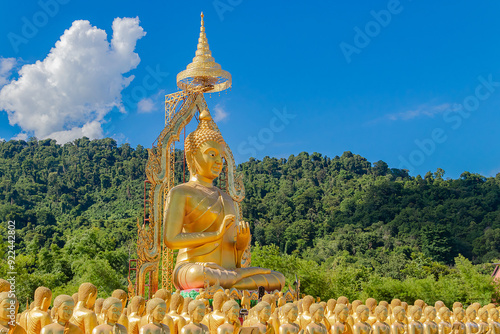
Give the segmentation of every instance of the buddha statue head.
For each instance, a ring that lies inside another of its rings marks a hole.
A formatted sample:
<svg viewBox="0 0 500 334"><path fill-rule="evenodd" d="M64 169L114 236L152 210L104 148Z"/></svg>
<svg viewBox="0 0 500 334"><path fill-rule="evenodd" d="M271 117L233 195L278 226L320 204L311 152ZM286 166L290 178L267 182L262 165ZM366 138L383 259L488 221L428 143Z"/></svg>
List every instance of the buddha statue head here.
<svg viewBox="0 0 500 334"><path fill-rule="evenodd" d="M146 303L145 299L141 296L134 296L131 300L130 304L131 312L135 313L140 316L141 316L144 314L145 308L145 303Z"/></svg>
<svg viewBox="0 0 500 334"><path fill-rule="evenodd" d="M329 299L327 302L327 309L329 313L333 313L337 304L337 301L334 299Z"/></svg>
<svg viewBox="0 0 500 334"><path fill-rule="evenodd" d="M150 322L154 322L158 323L162 321L164 319L166 312L166 305L165 301L161 298L154 298L150 300L149 300L147 304L147 314L149 314L149 318L148 321Z"/></svg>
<svg viewBox="0 0 500 334"><path fill-rule="evenodd" d="M450 321L451 311L443 304L444 305L439 308L439 316L441 320L448 322Z"/></svg>
<svg viewBox="0 0 500 334"><path fill-rule="evenodd" d="M54 320L62 324L66 324L70 319L73 313L74 306L74 302L72 297L68 295L60 295L55 298L53 308L54 316Z"/></svg>
<svg viewBox="0 0 500 334"><path fill-rule="evenodd" d="M120 299L122 303L122 309L124 309L125 308L127 303L128 297L127 293L123 290L121 289L117 289L112 292L112 297L114 297Z"/></svg>
<svg viewBox="0 0 500 334"><path fill-rule="evenodd" d="M104 302L104 298L97 298L94 305L94 311L96 315L97 315L101 314L102 310L102 307Z"/></svg>
<svg viewBox="0 0 500 334"><path fill-rule="evenodd" d="M499 311L495 308L490 308L488 311L489 317L490 317L492 321L498 321L499 319Z"/></svg>
<svg viewBox="0 0 500 334"><path fill-rule="evenodd" d="M174 313L181 312L178 308L182 308L184 300L183 296L181 295L179 291L177 291L173 294L172 295L170 304L170 308L171 312L176 312Z"/></svg>
<svg viewBox="0 0 500 334"><path fill-rule="evenodd" d="M14 295L8 292L0 292L0 319L2 322L6 322L10 324L14 323L16 321L16 317L19 305L18 301Z"/></svg>
<svg viewBox="0 0 500 334"><path fill-rule="evenodd" d="M314 297L308 295L303 298L302 306L303 312L310 312L309 308L314 302Z"/></svg>
<svg viewBox="0 0 500 334"><path fill-rule="evenodd" d="M435 307L430 306L426 306L424 309L424 314L426 319L432 321L436 318L437 313Z"/></svg>
<svg viewBox="0 0 500 334"><path fill-rule="evenodd" d="M223 305L226 300L226 296L224 292L220 291L214 294L213 301L213 310L216 311L221 312L222 310Z"/></svg>
<svg viewBox="0 0 500 334"><path fill-rule="evenodd" d="M276 307L276 305L275 298L273 294L267 294L262 297L262 301L268 302L271 307L271 312L274 312Z"/></svg>
<svg viewBox="0 0 500 334"><path fill-rule="evenodd" d="M374 313L375 309L377 306L377 301L373 298L368 298L367 300L366 298L365 305L369 308L370 312L370 313Z"/></svg>
<svg viewBox="0 0 500 334"><path fill-rule="evenodd" d="M283 312L286 318L289 323L294 323L298 316L298 308L296 304L292 303L287 303L283 308Z"/></svg>
<svg viewBox="0 0 500 334"><path fill-rule="evenodd" d="M334 310L337 320L343 323L347 321L349 315L349 311L348 307L344 304L340 303L337 303Z"/></svg>
<svg viewBox="0 0 500 334"><path fill-rule="evenodd" d="M224 314L227 322L230 323L235 323L240 320L239 319L239 314L240 308L238 304L235 300L231 299L230 299L223 304L222 311Z"/></svg>
<svg viewBox="0 0 500 334"><path fill-rule="evenodd" d="M108 323L114 324L118 321L121 315L122 309L122 302L120 299L113 297L108 297L104 302L102 308L103 317L105 322L110 322Z"/></svg>
<svg viewBox="0 0 500 334"><path fill-rule="evenodd" d="M50 289L42 286L40 286L35 290L34 299L35 307L39 308L43 311L47 311L51 303L52 299L52 293Z"/></svg>
<svg viewBox="0 0 500 334"><path fill-rule="evenodd" d="M254 309L260 322L263 323L267 323L271 315L271 308L270 304L264 301L261 301L256 305Z"/></svg>
<svg viewBox="0 0 500 334"><path fill-rule="evenodd" d="M369 310L368 306L361 304L356 307L356 314L359 320L359 321L364 322L369 319ZM354 303L353 304L354 306Z"/></svg>
<svg viewBox="0 0 500 334"><path fill-rule="evenodd" d="M188 307L191 301L192 301L194 300L190 297L185 297L184 299L183 306L182 308L183 312L188 313Z"/></svg>
<svg viewBox="0 0 500 334"><path fill-rule="evenodd" d="M467 307L466 311L466 315L467 319L469 322L473 322L476 318L476 314L477 314L475 307L472 305L471 305Z"/></svg>
<svg viewBox="0 0 500 334"><path fill-rule="evenodd" d="M309 311L311 315L312 320L316 323L321 323L324 318L324 309L322 305L318 303L315 303L310 306Z"/></svg>
<svg viewBox="0 0 500 334"><path fill-rule="evenodd" d="M461 321L463 320L465 315L462 307L454 307L453 309L453 313L454 317L457 321Z"/></svg>
<svg viewBox="0 0 500 334"><path fill-rule="evenodd" d="M220 133L213 128L212 123L212 119L208 110L203 110L199 117L200 121L196 130L190 133L186 138L184 145L187 165L192 178L200 179L207 182L211 182L218 177L222 170L223 164L223 159L225 155L225 143Z"/></svg>
<svg viewBox="0 0 500 334"><path fill-rule="evenodd" d="M483 322L487 322L488 320L488 309L485 307L483 307L478 310L478 318Z"/></svg>
<svg viewBox="0 0 500 334"><path fill-rule="evenodd" d="M374 311L375 318L376 316L377 321L382 322L383 322L387 319L388 315L388 311L386 307L382 305L377 305Z"/></svg>
<svg viewBox="0 0 500 334"><path fill-rule="evenodd" d="M188 312L192 323L197 324L199 324L203 319L205 315L205 303L200 300L191 300L188 306Z"/></svg>
<svg viewBox="0 0 500 334"><path fill-rule="evenodd" d="M403 322L405 320L406 314L404 307L400 306L396 306L393 310L393 315L395 319L399 322Z"/></svg>
<svg viewBox="0 0 500 334"><path fill-rule="evenodd" d="M422 315L422 311L421 307L417 305L413 305L409 311L409 316L415 321L419 321Z"/></svg>
<svg viewBox="0 0 500 334"><path fill-rule="evenodd" d="M171 298L171 293L165 289L160 289L154 294L154 298L160 298L164 300L167 306L167 313L169 310Z"/></svg>
<svg viewBox="0 0 500 334"><path fill-rule="evenodd" d="M81 284L78 291L78 299L79 303L80 301L84 303L83 307L90 309L93 307L97 296L97 287L91 283L86 282Z"/></svg>
<svg viewBox="0 0 500 334"><path fill-rule="evenodd" d="M437 300L439 301L436 301L434 306L437 312L439 312L440 308L445 306L444 302L441 301L441 300Z"/></svg>
<svg viewBox="0 0 500 334"><path fill-rule="evenodd" d="M10 290L10 284L7 280L3 279L0 279L0 293L5 292L9 292Z"/></svg>

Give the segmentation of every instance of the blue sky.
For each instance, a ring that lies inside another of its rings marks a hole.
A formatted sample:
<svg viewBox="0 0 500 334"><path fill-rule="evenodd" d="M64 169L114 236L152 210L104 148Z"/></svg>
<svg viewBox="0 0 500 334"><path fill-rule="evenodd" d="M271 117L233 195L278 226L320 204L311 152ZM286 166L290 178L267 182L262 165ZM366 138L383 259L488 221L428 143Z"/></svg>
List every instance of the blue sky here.
<svg viewBox="0 0 500 334"><path fill-rule="evenodd" d="M379 1L259 1L255 0L147 1L42 0L38 1L3 1L0 5L2 16L0 25L0 138L53 137L63 142L81 134L114 138L120 143L150 147L164 125L163 95L177 91L175 77L194 57L200 25L200 12L204 11L207 36L214 59L233 75L232 91L206 96L209 106L238 163L252 156L261 159L265 156L284 157L304 151L317 152L333 157L347 151L362 155L372 162L383 160L391 167L407 168L413 176L442 168L448 177L458 177L464 170L492 177L500 171L499 116L500 96L500 2L399 0ZM102 30L107 34L107 45L103 45ZM115 34L122 43L110 43Z"/></svg>

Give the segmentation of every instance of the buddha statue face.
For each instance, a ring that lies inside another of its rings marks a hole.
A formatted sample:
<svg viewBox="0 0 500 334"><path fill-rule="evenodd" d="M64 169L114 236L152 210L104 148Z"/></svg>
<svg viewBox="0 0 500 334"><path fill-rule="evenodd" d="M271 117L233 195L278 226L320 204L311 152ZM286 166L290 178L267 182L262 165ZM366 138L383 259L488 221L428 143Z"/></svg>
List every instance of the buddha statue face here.
<svg viewBox="0 0 500 334"><path fill-rule="evenodd" d="M58 307L57 312L58 321L61 322L65 323L69 321L72 316L74 307L74 302L73 300L69 300L64 302Z"/></svg>
<svg viewBox="0 0 500 334"><path fill-rule="evenodd" d="M324 311L323 307L319 307L314 313L312 316L314 320L316 323L320 323L323 320L324 316Z"/></svg>
<svg viewBox="0 0 500 334"><path fill-rule="evenodd" d="M495 309L491 309L490 314L491 319L494 321L498 321L499 319L499 311Z"/></svg>
<svg viewBox="0 0 500 334"><path fill-rule="evenodd" d="M200 146L195 152L192 156L192 160L194 164L194 172L196 175L206 179L211 182L220 175L223 165L223 159L225 152L223 146L215 141L209 140L200 145Z"/></svg>
<svg viewBox="0 0 500 334"><path fill-rule="evenodd" d="M349 314L349 309L347 307L343 307L341 311L338 313L337 317L339 321L343 322L347 321Z"/></svg>
<svg viewBox="0 0 500 334"><path fill-rule="evenodd" d="M164 319L166 312L166 303L161 303L156 306L151 314L152 317L154 322L160 322Z"/></svg>
<svg viewBox="0 0 500 334"><path fill-rule="evenodd" d="M287 320L291 323L293 323L298 317L298 308L296 306L292 306L289 311L287 315Z"/></svg>
<svg viewBox="0 0 500 334"><path fill-rule="evenodd" d="M442 313L441 311L440 314L441 319L446 320L444 321L449 321L451 315L451 311L449 309L445 309Z"/></svg>
<svg viewBox="0 0 500 334"><path fill-rule="evenodd" d="M396 312L395 316L397 320L397 321L402 322L404 321L405 317L405 313L404 309L401 309L397 314Z"/></svg>
<svg viewBox="0 0 500 334"><path fill-rule="evenodd" d="M122 304L121 301L111 305L109 309L107 311L107 317L108 321L113 322L111 323L116 323L119 319L121 315L122 308Z"/></svg>
<svg viewBox="0 0 500 334"><path fill-rule="evenodd" d="M192 312L191 317L194 323L199 323L203 320L205 313L205 305L202 303L200 303L200 304L196 306L194 310Z"/></svg>
<svg viewBox="0 0 500 334"><path fill-rule="evenodd" d="M387 319L388 315L388 313L387 308L385 308L381 310L377 312L376 311L377 320L381 322L383 322Z"/></svg>
<svg viewBox="0 0 500 334"><path fill-rule="evenodd" d="M263 323L268 321L271 315L271 308L270 306L266 306L264 307L263 307L261 311L260 311L258 315L259 319L259 321L263 322Z"/></svg>
<svg viewBox="0 0 500 334"><path fill-rule="evenodd" d="M231 307L229 311L228 312L227 316L229 321L234 323L235 322L239 321L239 308L236 304L235 306Z"/></svg>

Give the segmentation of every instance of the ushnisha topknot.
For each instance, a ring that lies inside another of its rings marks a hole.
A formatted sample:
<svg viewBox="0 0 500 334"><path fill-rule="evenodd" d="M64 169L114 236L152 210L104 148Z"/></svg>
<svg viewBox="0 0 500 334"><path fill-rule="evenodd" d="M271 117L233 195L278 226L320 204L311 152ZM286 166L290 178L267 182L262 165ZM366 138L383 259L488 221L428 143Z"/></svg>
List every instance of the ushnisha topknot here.
<svg viewBox="0 0 500 334"><path fill-rule="evenodd" d="M200 114L199 119L200 121L196 130L192 132L186 137L184 145L186 156L189 157L194 154L195 154L202 144L210 140L218 143L224 146L225 144L224 140L221 134L213 128L212 123L212 119L209 111L205 109ZM194 172L192 162L188 157L187 162L188 168L190 172Z"/></svg>

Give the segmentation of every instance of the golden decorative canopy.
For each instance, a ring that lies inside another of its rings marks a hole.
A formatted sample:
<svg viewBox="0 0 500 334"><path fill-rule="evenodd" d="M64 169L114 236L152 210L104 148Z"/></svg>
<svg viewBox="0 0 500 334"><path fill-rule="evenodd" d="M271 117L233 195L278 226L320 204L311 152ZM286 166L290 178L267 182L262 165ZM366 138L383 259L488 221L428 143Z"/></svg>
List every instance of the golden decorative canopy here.
<svg viewBox="0 0 500 334"><path fill-rule="evenodd" d="M188 64L186 69L177 75L177 84L180 89L185 90L200 90L205 93L219 92L231 87L232 82L231 73L221 69L221 65L216 63L209 48L204 25L204 16L202 11L201 16L201 22L200 35L195 56L192 63Z"/></svg>

